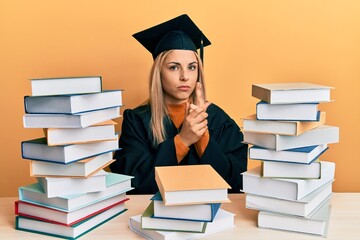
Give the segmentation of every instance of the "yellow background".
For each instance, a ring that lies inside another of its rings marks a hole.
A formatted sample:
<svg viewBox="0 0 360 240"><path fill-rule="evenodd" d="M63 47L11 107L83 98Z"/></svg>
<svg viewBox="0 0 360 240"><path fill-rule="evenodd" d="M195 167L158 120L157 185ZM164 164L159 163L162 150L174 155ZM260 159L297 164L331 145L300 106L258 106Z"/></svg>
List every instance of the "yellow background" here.
<svg viewBox="0 0 360 240"><path fill-rule="evenodd" d="M188 14L212 42L211 46L205 48L205 68L207 80L208 100L219 105L240 124L240 117L255 113L255 105L258 100L251 96L251 84L256 83L293 82L300 81L326 85L336 87L331 93L334 102L321 104L320 108L327 113L327 125L340 126L340 143L331 145L321 159L336 162L336 179L333 191L340 192L360 191L360 178L359 135L360 110L358 97L360 88L360 0L291 0L203 1L125 1L118 0L76 1L0 0L0 97L1 111L0 166L1 196L17 196L17 188L34 182L34 178L29 177L29 162L21 158L20 141L43 137L41 129L23 129L22 118L24 113L23 96L31 94L29 78L36 78L91 75L102 75L104 89L124 89L123 100L127 108L133 108L147 98L148 75L152 60L151 56L131 35L136 32L184 13ZM250 161L249 168L259 165L258 161Z"/></svg>

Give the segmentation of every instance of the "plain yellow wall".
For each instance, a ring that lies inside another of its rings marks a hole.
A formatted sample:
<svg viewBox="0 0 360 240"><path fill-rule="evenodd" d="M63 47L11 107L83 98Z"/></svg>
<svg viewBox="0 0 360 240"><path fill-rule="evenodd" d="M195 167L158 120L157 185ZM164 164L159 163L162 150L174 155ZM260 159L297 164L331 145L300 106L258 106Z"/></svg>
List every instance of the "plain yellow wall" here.
<svg viewBox="0 0 360 240"><path fill-rule="evenodd" d="M21 158L20 141L41 137L41 129L25 129L21 123L24 112L23 97L30 94L29 78L55 77L89 75L102 75L105 89L125 89L123 100L127 108L133 108L147 98L147 77L152 61L151 55L130 36L134 33L184 13L190 16L213 43L205 49L205 68L207 79L208 100L217 103L234 119L240 124L240 117L255 113L256 98L251 97L251 84L256 83L267 83L304 81L336 87L331 94L334 102L320 105L322 110L327 112L327 125L340 126L340 144L330 144L330 149L323 155L322 160L336 162L336 180L334 184L334 192L360 191L360 181L359 132L360 111L358 97L360 88L360 2L356 0L308 0L188 1L123 1L119 0L77 1L70 0L54 1L0 0L0 7L0 98L1 110L0 166L1 196L17 196L18 187L34 182L34 178L29 177L29 162ZM260 163L250 161L250 169Z"/></svg>

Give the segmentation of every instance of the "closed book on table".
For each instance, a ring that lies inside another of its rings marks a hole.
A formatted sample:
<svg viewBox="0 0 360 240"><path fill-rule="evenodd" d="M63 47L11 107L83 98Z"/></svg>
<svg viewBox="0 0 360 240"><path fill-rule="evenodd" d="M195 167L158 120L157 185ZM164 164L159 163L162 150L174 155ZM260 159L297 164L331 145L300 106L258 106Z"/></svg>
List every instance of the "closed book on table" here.
<svg viewBox="0 0 360 240"><path fill-rule="evenodd" d="M46 138L32 139L34 140L23 141L21 145L22 147L22 157L25 159L53 162L64 164L67 164L109 152L117 151L118 145L117 134L114 140L108 141L104 141L81 144L75 144L55 146L47 146Z"/></svg>
<svg viewBox="0 0 360 240"><path fill-rule="evenodd" d="M141 224L141 215L131 216L129 222L129 228L133 231L146 238L156 240L175 240L175 239L179 240L194 239L203 237L208 236L217 232L220 232L234 227L234 218L235 214L221 209L220 208L213 222L209 222L204 233L179 232L173 231L162 231L154 230L142 229Z"/></svg>
<svg viewBox="0 0 360 240"><path fill-rule="evenodd" d="M24 96L25 113L47 113L70 114L74 114L115 107L120 107L122 104L122 90L109 90L101 92L86 94L78 94L50 96Z"/></svg>
<svg viewBox="0 0 360 240"><path fill-rule="evenodd" d="M123 193L107 199L106 199L85 207L74 211L68 212L57 210L39 205L21 201L15 201L15 214L17 215L35 219L48 222L70 226L82 221L106 210L114 206L118 205L122 205L125 210L125 203L128 199L126 197L126 193Z"/></svg>
<svg viewBox="0 0 360 240"><path fill-rule="evenodd" d="M274 134L285 135L299 135L305 132L320 126L325 123L325 112L322 112L319 117L318 121L307 122L301 121L283 121L261 120L257 120L255 115L251 115L243 119L243 131L246 132L270 133Z"/></svg>
<svg viewBox="0 0 360 240"><path fill-rule="evenodd" d="M30 218L19 216L16 217L15 226L16 229L19 230L41 234L56 237L71 239L75 239L93 230L97 227L119 215L125 211L122 205L116 205L109 209L75 224L71 226L67 226L48 222Z"/></svg>
<svg viewBox="0 0 360 240"><path fill-rule="evenodd" d="M244 132L244 142L261 147L269 149L272 149L277 151L304 147L316 145L335 143L339 142L339 127L325 125L321 125L304 133L300 135L294 136L290 136L274 134L266 133Z"/></svg>
<svg viewBox="0 0 360 240"><path fill-rule="evenodd" d="M89 158L68 164L60 164L53 162L49 162L33 160L30 161L30 175L34 177L46 177L44 176L53 177L88 177L94 174L107 166L114 161L112 151L107 153L101 154L94 157Z"/></svg>
<svg viewBox="0 0 360 240"><path fill-rule="evenodd" d="M318 107L319 103L307 103L285 104L271 104L261 101L256 104L256 118L259 120L271 120L278 121L276 120L289 121L314 121L318 120L319 114Z"/></svg>
<svg viewBox="0 0 360 240"><path fill-rule="evenodd" d="M252 159L257 160L285 162L296 163L308 164L319 158L319 156L323 154L328 148L327 144L321 144L323 145L318 145L291 149L280 151L258 147L259 146L251 146L249 149L249 158Z"/></svg>
<svg viewBox="0 0 360 240"><path fill-rule="evenodd" d="M45 194L49 198L62 196L66 196L74 194L81 194L93 192L97 192L102 191L106 189L106 177L107 173L103 170L102 170L90 177L86 178L73 178L51 177L38 177L37 180Z"/></svg>
<svg viewBox="0 0 360 240"><path fill-rule="evenodd" d="M335 170L335 163L331 162L323 162L321 170L321 179L296 179L274 178L263 178L261 175L261 166L254 168L242 173L243 179L243 192L288 200L293 200L297 201L303 198L312 192L326 184L334 180Z"/></svg>
<svg viewBox="0 0 360 240"><path fill-rule="evenodd" d="M230 202L227 191L230 186L210 165L188 165L184 166L173 166L155 167L155 179L165 205L180 205L206 203L219 203Z"/></svg>
<svg viewBox="0 0 360 240"><path fill-rule="evenodd" d="M212 222L216 214L220 207L221 203L209 203L201 204L185 205L181 205L165 206L161 196L160 192L157 192L151 199L154 205L154 217L159 218L164 218L184 220L197 221Z"/></svg>
<svg viewBox="0 0 360 240"><path fill-rule="evenodd" d="M303 233L320 236L327 237L329 222L331 211L330 201L326 201L308 217L302 217L289 215L270 212L260 211L258 215L258 228L264 228Z"/></svg>
<svg viewBox="0 0 360 240"><path fill-rule="evenodd" d="M75 77L66 77L46 78L30 79L31 87L31 95L34 96L59 95L76 94L97 93L102 91L102 76L77 76Z"/></svg>
<svg viewBox="0 0 360 240"><path fill-rule="evenodd" d="M304 164L290 163L270 161L262 161L262 177L279 178L283 178L306 179L317 179L321 177L321 168L324 161L316 161L309 164Z"/></svg>
<svg viewBox="0 0 360 240"><path fill-rule="evenodd" d="M66 196L58 197L48 198L38 183L31 184L26 186L19 187L19 200L43 206L50 208L68 212L76 210L90 205L98 202L112 197L132 190L131 183L132 176L130 176L112 173L109 172L106 176L106 188L104 191L88 193L84 194L75 194Z"/></svg>
<svg viewBox="0 0 360 240"><path fill-rule="evenodd" d="M292 82L294 83L280 83L258 84L252 84L252 96L268 103L275 104L279 104L308 103L312 103L327 102L331 101L330 98L330 91L332 87L320 85L310 83Z"/></svg>
<svg viewBox="0 0 360 240"><path fill-rule="evenodd" d="M270 212L274 212L284 214L300 216L305 217L309 216L318 206L331 197L332 191L332 182L329 182L301 199L296 201L292 200L287 200L248 193L246 194L245 203L246 208L251 209Z"/></svg>
<svg viewBox="0 0 360 240"><path fill-rule="evenodd" d="M95 124L114 119L120 117L120 106L111 108L82 113L74 114L25 114L23 117L23 124L25 128L84 128Z"/></svg>
<svg viewBox="0 0 360 240"><path fill-rule="evenodd" d="M94 142L110 140L116 140L116 135L115 126L117 123L111 120L109 120L104 122L100 123L84 128L50 128L44 129L44 131L48 146L52 146L74 144L78 144Z"/></svg>
<svg viewBox="0 0 360 240"><path fill-rule="evenodd" d="M204 233L206 228L207 223L205 222L198 221L178 220L173 219L157 218L153 217L154 212L154 208L152 200L151 202L148 206L144 212L141 217L141 225L142 229L146 229L164 231L170 231L191 232Z"/></svg>

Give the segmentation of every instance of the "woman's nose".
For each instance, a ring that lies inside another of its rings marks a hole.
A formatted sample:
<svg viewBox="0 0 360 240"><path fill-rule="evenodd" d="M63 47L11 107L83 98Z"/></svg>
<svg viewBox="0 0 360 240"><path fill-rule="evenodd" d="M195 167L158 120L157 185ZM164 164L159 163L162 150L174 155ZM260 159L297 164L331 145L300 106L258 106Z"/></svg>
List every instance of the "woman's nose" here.
<svg viewBox="0 0 360 240"><path fill-rule="evenodd" d="M186 70L182 70L180 74L180 80L185 81L189 80L189 76Z"/></svg>

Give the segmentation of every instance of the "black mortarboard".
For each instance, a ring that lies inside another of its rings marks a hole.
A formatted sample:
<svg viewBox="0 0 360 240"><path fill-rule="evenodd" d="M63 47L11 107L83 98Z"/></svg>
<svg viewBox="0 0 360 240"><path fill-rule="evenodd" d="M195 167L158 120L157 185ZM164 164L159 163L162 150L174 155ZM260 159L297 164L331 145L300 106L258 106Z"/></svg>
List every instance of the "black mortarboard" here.
<svg viewBox="0 0 360 240"><path fill-rule="evenodd" d="M210 45L211 43L202 32L189 17L188 15L184 14L177 17L152 27L142 31L134 34L133 37L141 43L152 55L154 59L158 56L161 52L174 49L179 49L197 51L200 47L200 56L203 61L203 47Z"/></svg>

